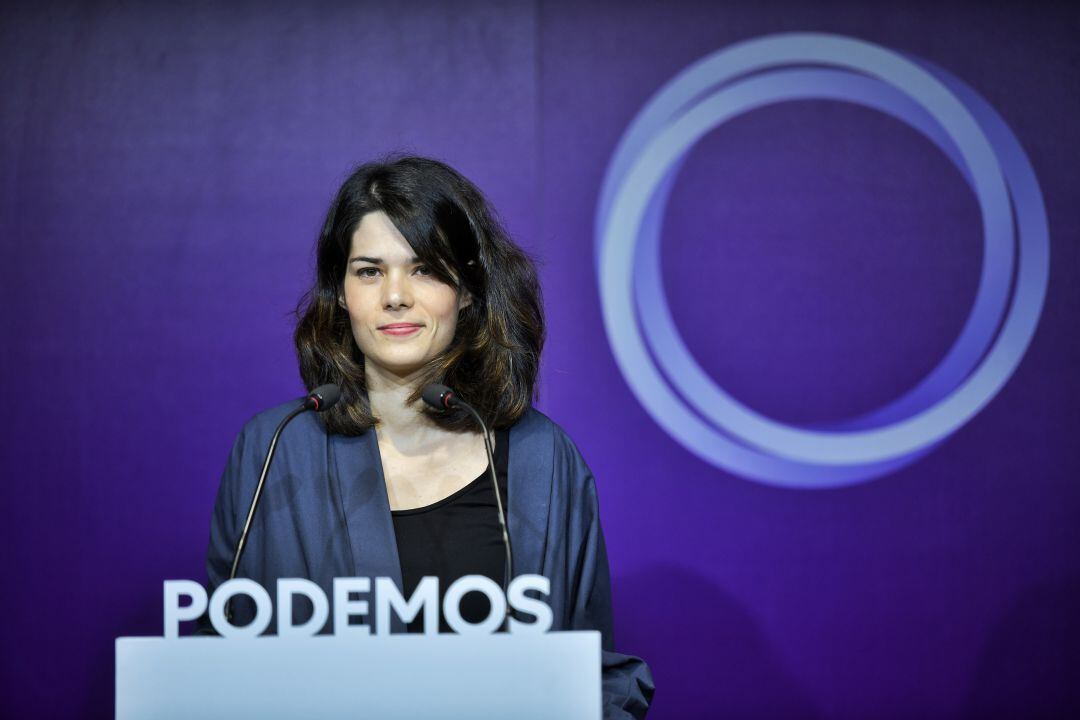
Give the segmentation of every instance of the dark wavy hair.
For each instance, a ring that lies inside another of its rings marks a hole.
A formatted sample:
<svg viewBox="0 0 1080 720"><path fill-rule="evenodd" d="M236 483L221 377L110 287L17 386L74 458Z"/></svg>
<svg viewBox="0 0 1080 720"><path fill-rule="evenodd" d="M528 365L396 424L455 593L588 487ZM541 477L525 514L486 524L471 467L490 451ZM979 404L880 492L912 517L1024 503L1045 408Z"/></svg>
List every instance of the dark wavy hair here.
<svg viewBox="0 0 1080 720"><path fill-rule="evenodd" d="M363 357L354 340L347 311L341 301L353 234L365 214L382 210L433 274L456 290L467 289L473 301L460 311L456 333L449 347L426 365L410 402L419 401L421 388L432 381L448 385L475 407L489 425L502 428L511 425L527 411L533 397L545 331L540 288L533 262L509 237L479 189L446 164L422 157L399 157L361 165L346 179L330 206L317 243L315 284L301 299L297 309L298 322L294 336L302 379L308 390L332 381L342 387L342 400L322 416L329 432L355 436L376 424L367 395ZM455 413L436 416L443 425L458 430L469 427L469 418Z"/></svg>

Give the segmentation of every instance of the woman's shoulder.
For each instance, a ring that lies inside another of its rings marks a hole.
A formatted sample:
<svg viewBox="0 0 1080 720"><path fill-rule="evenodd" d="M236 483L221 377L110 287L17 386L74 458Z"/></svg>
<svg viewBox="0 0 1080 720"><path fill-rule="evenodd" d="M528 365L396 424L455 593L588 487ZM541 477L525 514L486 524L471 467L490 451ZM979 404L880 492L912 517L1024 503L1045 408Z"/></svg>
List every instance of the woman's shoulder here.
<svg viewBox="0 0 1080 720"><path fill-rule="evenodd" d="M252 416L243 424L237 438L237 443L254 443L260 445L268 443L277 427L290 413L301 407L304 398L297 398L261 411ZM289 423L287 433L291 439L300 435L309 440L314 440L326 437L326 430L315 412L303 412Z"/></svg>
<svg viewBox="0 0 1080 720"><path fill-rule="evenodd" d="M539 442L550 443L554 451L565 450L568 446L576 451L576 447L564 429L547 415L534 407L530 406L523 416L511 427L511 431L515 437Z"/></svg>
<svg viewBox="0 0 1080 720"><path fill-rule="evenodd" d="M592 474L576 444L562 426L536 408L531 407L513 427L511 438L511 456L522 449L529 453L535 453L538 458L545 456L551 467L555 479L575 485L591 485L593 481Z"/></svg>

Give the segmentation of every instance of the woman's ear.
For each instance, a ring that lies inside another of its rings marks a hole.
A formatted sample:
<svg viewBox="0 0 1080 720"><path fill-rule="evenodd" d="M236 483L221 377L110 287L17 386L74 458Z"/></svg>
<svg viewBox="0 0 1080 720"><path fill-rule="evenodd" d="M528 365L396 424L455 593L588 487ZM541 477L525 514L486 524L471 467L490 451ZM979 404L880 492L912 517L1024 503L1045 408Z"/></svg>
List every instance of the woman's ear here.
<svg viewBox="0 0 1080 720"><path fill-rule="evenodd" d="M473 303L473 296L469 291L463 288L460 293L459 298L459 312L468 307Z"/></svg>
<svg viewBox="0 0 1080 720"><path fill-rule="evenodd" d="M347 311L348 309L344 297L343 293L339 292L337 298L337 303L339 307Z"/></svg>

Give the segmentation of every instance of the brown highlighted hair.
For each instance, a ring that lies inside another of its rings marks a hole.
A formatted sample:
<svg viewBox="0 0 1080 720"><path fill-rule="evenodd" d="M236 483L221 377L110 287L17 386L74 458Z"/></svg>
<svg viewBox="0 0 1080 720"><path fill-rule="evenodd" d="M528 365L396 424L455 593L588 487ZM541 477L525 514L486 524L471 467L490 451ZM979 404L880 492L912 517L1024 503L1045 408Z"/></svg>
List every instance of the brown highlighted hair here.
<svg viewBox="0 0 1080 720"><path fill-rule="evenodd" d="M378 422L371 412L365 382L363 357L352 336L348 314L341 302L352 236L365 214L383 211L434 275L457 290L468 290L473 301L460 311L455 337L446 351L427 364L410 402L417 402L424 384L442 382L475 407L489 425L502 428L511 425L527 411L533 396L545 332L540 288L533 262L508 236L480 191L469 181L444 163L420 157L404 157L360 165L344 182L330 206L317 243L315 284L302 298L297 309L298 322L294 336L302 379L308 390L329 382L341 386L342 400L322 416L329 432L356 436ZM471 427L467 416L450 414L436 417L449 428L460 429Z"/></svg>

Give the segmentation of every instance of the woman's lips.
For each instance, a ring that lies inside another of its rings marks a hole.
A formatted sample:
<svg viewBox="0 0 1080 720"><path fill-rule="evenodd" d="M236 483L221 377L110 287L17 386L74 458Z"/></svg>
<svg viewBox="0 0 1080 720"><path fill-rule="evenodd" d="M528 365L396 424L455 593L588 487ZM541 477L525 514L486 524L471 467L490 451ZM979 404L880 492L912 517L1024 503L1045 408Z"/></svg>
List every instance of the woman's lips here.
<svg viewBox="0 0 1080 720"><path fill-rule="evenodd" d="M412 334L418 331L423 325L408 323L395 323L377 327L379 331L385 334L396 336L404 336Z"/></svg>

